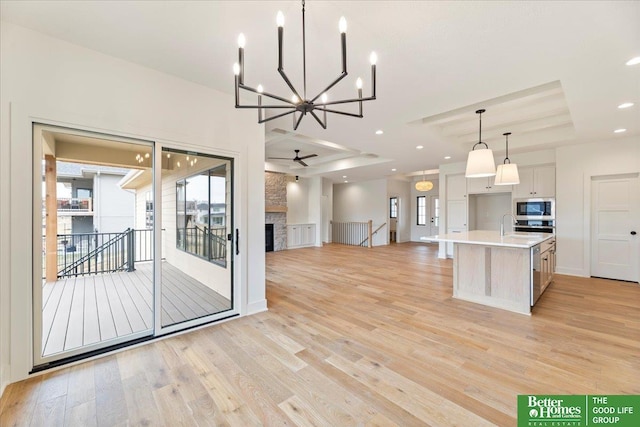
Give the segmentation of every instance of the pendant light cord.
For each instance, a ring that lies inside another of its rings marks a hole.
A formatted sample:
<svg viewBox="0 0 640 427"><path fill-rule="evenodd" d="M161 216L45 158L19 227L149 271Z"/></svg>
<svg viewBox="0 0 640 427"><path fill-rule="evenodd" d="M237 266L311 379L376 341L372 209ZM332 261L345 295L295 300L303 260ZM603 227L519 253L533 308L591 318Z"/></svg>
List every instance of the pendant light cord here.
<svg viewBox="0 0 640 427"><path fill-rule="evenodd" d="M303 98L302 102L306 100L306 52L305 19L305 0L302 0L302 19L303 41Z"/></svg>
<svg viewBox="0 0 640 427"><path fill-rule="evenodd" d="M481 109L476 111L477 114L479 114L479 141L473 146L472 151L475 150L478 145L483 144L484 144L487 149L489 148L487 144L481 141L482 121L482 114L487 110Z"/></svg>
<svg viewBox="0 0 640 427"><path fill-rule="evenodd" d="M503 162L503 164L507 164L508 161L509 165L511 162L508 156L508 136L512 133L508 132L503 134L506 138L506 149L505 158Z"/></svg>

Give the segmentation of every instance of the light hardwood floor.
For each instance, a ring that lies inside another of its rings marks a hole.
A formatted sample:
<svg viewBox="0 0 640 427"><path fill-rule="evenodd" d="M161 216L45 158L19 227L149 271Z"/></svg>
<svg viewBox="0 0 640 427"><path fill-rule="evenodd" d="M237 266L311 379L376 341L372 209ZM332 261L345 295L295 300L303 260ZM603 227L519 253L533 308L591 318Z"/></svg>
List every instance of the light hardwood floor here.
<svg viewBox="0 0 640 427"><path fill-rule="evenodd" d="M435 245L405 243L370 249L337 245L267 253L267 294L269 311L181 335L8 386L0 404L0 425L69 425L73 426L178 425L252 426L267 425L336 426L419 425L446 426L515 426L517 394L640 394L640 286L632 283L558 276L529 316L452 299L452 262L437 259Z"/></svg>

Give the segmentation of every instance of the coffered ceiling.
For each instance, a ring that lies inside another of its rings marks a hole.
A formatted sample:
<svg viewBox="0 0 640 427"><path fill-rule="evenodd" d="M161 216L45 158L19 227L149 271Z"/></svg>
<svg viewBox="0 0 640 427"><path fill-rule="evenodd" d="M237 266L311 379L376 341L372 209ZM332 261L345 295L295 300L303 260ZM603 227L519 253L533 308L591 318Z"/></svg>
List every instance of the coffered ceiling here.
<svg viewBox="0 0 640 427"><path fill-rule="evenodd" d="M364 104L364 119L329 115L326 131L308 116L294 133L290 116L266 124L266 157L294 157L294 149L317 154L303 170L293 161L270 161L266 167L294 174L326 176L334 181L370 179L388 176L406 177L448 162L462 162L477 139L478 118L474 111L483 107L483 138L499 157L504 151L503 132L511 132L510 151L525 152L564 145L640 137L640 65L625 66L629 58L640 56L640 1L613 1L310 1L306 2L308 92L319 91L336 77L340 70L340 39L337 20L344 15L348 22L347 51L349 75L330 94L331 99L355 96L355 77L363 77L365 96L370 90L368 54L373 50L378 53L377 100ZM228 93L233 94L232 64L237 60L237 34L246 34L246 83L286 97L291 94L277 73L277 36L275 17L279 9L285 14L285 69L295 85L302 85L301 6L298 1L199 1L193 2L127 1L1 1L0 18L46 34ZM626 101L636 105L623 110L616 107ZM613 134L617 128L627 128L625 133Z"/></svg>

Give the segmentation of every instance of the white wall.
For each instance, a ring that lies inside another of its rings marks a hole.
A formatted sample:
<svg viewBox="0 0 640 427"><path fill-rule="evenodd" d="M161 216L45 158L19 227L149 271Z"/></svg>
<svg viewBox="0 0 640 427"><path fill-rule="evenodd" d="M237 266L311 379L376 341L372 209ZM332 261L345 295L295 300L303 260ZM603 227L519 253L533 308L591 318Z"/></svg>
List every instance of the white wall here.
<svg viewBox="0 0 640 427"><path fill-rule="evenodd" d="M432 179L429 177L426 179L432 181L434 185L433 189L427 192L420 192L415 189L415 182L422 180L422 176L421 176L410 183L411 189L411 204L410 213L411 235L410 240L412 241L419 242L421 237L426 237L431 235L430 228L431 196L439 196L439 179ZM426 196L427 225L421 226L417 225L417 196ZM439 206L443 206L441 202ZM441 215L441 222L442 220L442 213Z"/></svg>
<svg viewBox="0 0 640 427"><path fill-rule="evenodd" d="M499 231L502 218L505 213L512 213L511 193L499 193L497 194L473 194L468 196L468 211L469 209L468 224L469 230L492 230ZM505 231L509 232L513 231L513 219L508 217L504 219Z"/></svg>
<svg viewBox="0 0 640 427"><path fill-rule="evenodd" d="M322 224L321 229L321 242L331 243L330 222L333 218L333 182L323 177L322 182L322 189L321 212L321 220Z"/></svg>
<svg viewBox="0 0 640 427"><path fill-rule="evenodd" d="M93 190L94 208L94 226L101 233L119 233L129 228L133 228L135 223L135 194L129 191L121 189L118 184L122 176L99 173L94 178Z"/></svg>
<svg viewBox="0 0 640 427"><path fill-rule="evenodd" d="M264 127L256 124L254 112L234 110L232 96L106 55L58 40L3 21L0 30L0 389L10 382L25 378L30 370L32 357L30 340L32 328L31 290L29 285L32 281L32 217L27 213L32 211L31 171L32 157L31 123L35 121L155 141L179 148L200 150L236 158L236 190L237 226L240 230L240 254L235 265L239 272L240 305L241 315L265 310L264 217L254 212L264 212Z"/></svg>
<svg viewBox="0 0 640 427"><path fill-rule="evenodd" d="M287 210L287 224L306 224L310 222L309 217L309 179L300 177L298 182L292 179L287 184L286 192Z"/></svg>
<svg viewBox="0 0 640 427"><path fill-rule="evenodd" d="M563 147L556 149L556 222L557 244L557 273L581 276L590 276L590 245L591 177L597 176L640 172L640 137L628 137L626 138L613 138L608 141Z"/></svg>
<svg viewBox="0 0 640 427"><path fill-rule="evenodd" d="M372 219L374 230L388 220L387 179L379 179L357 183L335 184L333 190L333 220L337 222L366 222ZM388 244L388 233L379 232L373 239L373 246Z"/></svg>
<svg viewBox="0 0 640 427"><path fill-rule="evenodd" d="M394 197L398 197L398 217L396 223L396 241L399 243L411 240L411 222L412 212L415 208L415 203L411 190L412 183L400 180L390 179L387 182L387 199ZM387 222L388 226L380 230L389 236L391 218L388 218ZM389 214L389 203L387 200L387 217Z"/></svg>

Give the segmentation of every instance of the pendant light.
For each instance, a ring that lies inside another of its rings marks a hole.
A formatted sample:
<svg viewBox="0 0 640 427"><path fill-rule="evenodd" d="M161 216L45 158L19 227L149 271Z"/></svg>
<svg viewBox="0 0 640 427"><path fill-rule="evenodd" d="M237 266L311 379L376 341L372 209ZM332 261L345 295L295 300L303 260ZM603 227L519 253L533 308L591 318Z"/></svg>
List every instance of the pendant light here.
<svg viewBox="0 0 640 427"><path fill-rule="evenodd" d="M433 184L431 181L427 181L425 176L425 172L423 169L423 180L421 181L416 182L415 187L417 191L425 192L429 191L433 188Z"/></svg>
<svg viewBox="0 0 640 427"><path fill-rule="evenodd" d="M495 163L492 151L487 144L481 141L481 132L482 126L481 115L487 110L481 109L476 111L476 114L479 114L479 141L473 147L469 153L466 168L465 177L469 178L488 177L496 175L496 170ZM484 143L485 147L486 148L478 147Z"/></svg>
<svg viewBox="0 0 640 427"><path fill-rule="evenodd" d="M497 169L494 185L514 185L520 183L518 171L516 164L512 164L508 156L508 136L512 133L508 132L503 134L506 138L506 156L504 160L503 164L499 165Z"/></svg>

